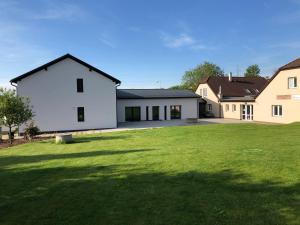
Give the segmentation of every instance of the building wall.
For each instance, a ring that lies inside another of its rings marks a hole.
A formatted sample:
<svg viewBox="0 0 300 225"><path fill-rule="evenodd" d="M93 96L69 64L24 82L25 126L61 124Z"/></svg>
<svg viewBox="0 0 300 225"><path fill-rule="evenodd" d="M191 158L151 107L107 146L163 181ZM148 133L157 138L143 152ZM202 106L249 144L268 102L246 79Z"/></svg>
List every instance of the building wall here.
<svg viewBox="0 0 300 225"><path fill-rule="evenodd" d="M200 95L200 96L207 101L206 108L207 112L208 110L208 105L211 104L212 106L212 111L211 111L214 115L216 117L220 117L220 104L218 102L218 98L211 89L208 84L204 83L206 84L200 84L197 89L196 92L196 94ZM203 94L203 90L206 89L207 91L207 96L204 96Z"/></svg>
<svg viewBox="0 0 300 225"><path fill-rule="evenodd" d="M118 99L117 102L117 112L118 122L125 122L125 107L141 106L141 120L146 120L146 106L150 107L149 108L149 120L152 120L152 106L159 106L159 114L160 120L164 120L164 107L167 106L167 120L170 120L170 106L173 105L181 105L181 119L194 118L198 118L198 99L194 98L187 99L183 98L179 98L181 99Z"/></svg>
<svg viewBox="0 0 300 225"><path fill-rule="evenodd" d="M30 76L25 78L18 82L17 91L18 95L29 97L35 113L34 121L42 131L73 130L107 128L113 128L117 126L116 111L116 84L111 80L98 73L91 71L86 67L70 59L66 59L51 66L46 70L40 71ZM77 122L77 107L85 107L85 122ZM84 93L77 93L77 78L83 78Z"/></svg>
<svg viewBox="0 0 300 225"><path fill-rule="evenodd" d="M241 119L241 110L242 106L241 105L245 103L235 102L222 102L221 105L221 114L223 118L234 119ZM227 112L226 108L226 104L227 105L229 106L229 110ZM233 104L234 105L236 106L236 110L234 112L233 108Z"/></svg>
<svg viewBox="0 0 300 225"><path fill-rule="evenodd" d="M254 120L259 121L278 123L289 123L297 121L300 121L300 69L294 69L282 71L275 77L265 89L256 99L254 114ZM272 116L272 105L282 105L283 114L282 117L276 117ZM288 77L297 77L298 87L294 89L288 89Z"/></svg>

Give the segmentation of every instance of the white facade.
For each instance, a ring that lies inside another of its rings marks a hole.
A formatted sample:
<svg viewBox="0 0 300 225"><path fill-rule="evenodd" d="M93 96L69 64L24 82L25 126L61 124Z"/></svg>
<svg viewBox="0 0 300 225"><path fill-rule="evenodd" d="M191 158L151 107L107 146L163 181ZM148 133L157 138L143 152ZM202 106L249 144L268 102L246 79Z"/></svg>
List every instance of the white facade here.
<svg viewBox="0 0 300 225"><path fill-rule="evenodd" d="M34 121L41 131L81 130L86 129L113 128L117 127L116 102L116 82L99 73L94 71L70 58L67 58L48 67L22 79L17 82L17 93L21 96L29 97L35 114ZM77 113L77 107L84 107L84 122L78 122ZM77 78L83 78L83 93L77 93Z"/></svg>
<svg viewBox="0 0 300 225"><path fill-rule="evenodd" d="M167 120L170 120L170 106L175 105L181 105L181 119L194 118L198 118L198 98L166 98L164 99L117 99L117 114L118 122L125 122L125 107L140 107L141 113L141 120L146 120L146 108L148 105L148 115L149 115L148 119L152 121L152 106L159 106L159 120L165 120L165 106L167 106Z"/></svg>

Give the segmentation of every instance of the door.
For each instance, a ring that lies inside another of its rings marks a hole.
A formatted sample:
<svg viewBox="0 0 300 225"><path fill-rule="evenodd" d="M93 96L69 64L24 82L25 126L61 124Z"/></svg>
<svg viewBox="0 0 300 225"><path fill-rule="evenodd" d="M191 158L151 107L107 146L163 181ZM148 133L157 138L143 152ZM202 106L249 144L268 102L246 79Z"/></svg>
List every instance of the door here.
<svg viewBox="0 0 300 225"><path fill-rule="evenodd" d="M206 103L199 103L199 118L201 118L205 117L206 107Z"/></svg>
<svg viewBox="0 0 300 225"><path fill-rule="evenodd" d="M242 120L253 120L253 105L242 105Z"/></svg>
<svg viewBox="0 0 300 225"><path fill-rule="evenodd" d="M140 113L140 107L125 107L125 120L129 122L134 121L140 121L141 118Z"/></svg>
<svg viewBox="0 0 300 225"><path fill-rule="evenodd" d="M152 106L152 120L159 120L159 106Z"/></svg>

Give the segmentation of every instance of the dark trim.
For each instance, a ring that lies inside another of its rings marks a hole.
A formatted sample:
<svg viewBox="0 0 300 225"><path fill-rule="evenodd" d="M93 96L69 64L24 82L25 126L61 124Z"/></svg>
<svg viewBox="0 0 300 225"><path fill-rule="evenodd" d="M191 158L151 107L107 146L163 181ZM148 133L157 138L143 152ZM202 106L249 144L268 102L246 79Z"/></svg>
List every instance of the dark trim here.
<svg viewBox="0 0 300 225"><path fill-rule="evenodd" d="M11 80L9 81L12 83L16 83L21 80L31 75L44 69L47 70L49 66L53 65L63 60L68 58L73 60L82 65L90 69L88 70L90 71L94 71L106 77L111 80L117 84L120 84L121 82L121 81L104 72L97 68L75 57L70 54L66 54L62 56L39 67L19 76L14 78Z"/></svg>
<svg viewBox="0 0 300 225"><path fill-rule="evenodd" d="M117 99L121 100L124 99L122 100L135 99L201 99L200 95L199 97L195 96L196 97L150 97L148 98L144 97L128 98L122 98L118 97Z"/></svg>
<svg viewBox="0 0 300 225"><path fill-rule="evenodd" d="M220 102L255 102L255 99L251 100L220 100Z"/></svg>

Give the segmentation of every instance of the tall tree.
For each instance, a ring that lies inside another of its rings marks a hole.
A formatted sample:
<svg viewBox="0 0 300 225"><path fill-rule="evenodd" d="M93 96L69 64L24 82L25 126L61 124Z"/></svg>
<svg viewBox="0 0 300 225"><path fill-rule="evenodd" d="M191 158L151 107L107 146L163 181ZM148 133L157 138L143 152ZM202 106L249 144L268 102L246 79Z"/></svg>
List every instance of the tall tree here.
<svg viewBox="0 0 300 225"><path fill-rule="evenodd" d="M12 129L26 122L31 119L32 119L33 115L32 109L30 105L30 102L28 98L21 97L16 95L16 91L14 90L9 90L2 88L0 88L0 124L5 126L9 128L9 140L11 145L13 137L12 134Z"/></svg>
<svg viewBox="0 0 300 225"><path fill-rule="evenodd" d="M260 75L260 69L258 65L256 64L252 65L250 65L246 70L245 74L243 75L246 77L259 77Z"/></svg>
<svg viewBox="0 0 300 225"><path fill-rule="evenodd" d="M220 67L215 64L208 62L204 62L193 69L185 72L185 73L182 78L182 82L181 86L183 86L191 90L196 91L200 81L206 77L215 76L223 76L224 72L223 71Z"/></svg>

